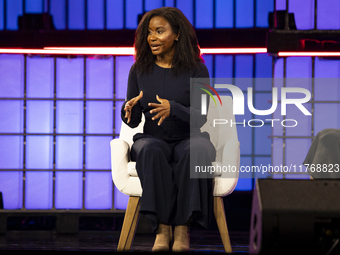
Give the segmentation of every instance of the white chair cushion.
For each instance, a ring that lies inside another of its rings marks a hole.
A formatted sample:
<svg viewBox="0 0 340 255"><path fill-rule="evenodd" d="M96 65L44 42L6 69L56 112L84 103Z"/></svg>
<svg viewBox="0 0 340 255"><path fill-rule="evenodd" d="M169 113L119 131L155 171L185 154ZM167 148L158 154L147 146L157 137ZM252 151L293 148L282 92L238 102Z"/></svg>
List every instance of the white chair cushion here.
<svg viewBox="0 0 340 255"><path fill-rule="evenodd" d="M138 177L138 175L136 169L136 162L131 161L131 162L128 163L128 171L127 169L129 176Z"/></svg>

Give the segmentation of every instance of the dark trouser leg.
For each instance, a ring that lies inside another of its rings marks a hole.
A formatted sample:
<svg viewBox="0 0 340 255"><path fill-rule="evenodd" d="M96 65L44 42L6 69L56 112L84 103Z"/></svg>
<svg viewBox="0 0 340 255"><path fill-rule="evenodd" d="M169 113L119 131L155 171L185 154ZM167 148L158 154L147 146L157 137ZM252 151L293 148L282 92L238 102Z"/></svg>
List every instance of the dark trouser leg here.
<svg viewBox="0 0 340 255"><path fill-rule="evenodd" d="M200 165L205 165L209 166L215 159L216 154L215 149L209 140L203 137L190 137L192 138L181 141L174 149L174 157L175 163L173 168L174 174L174 181L177 188L176 214L175 219L175 225L181 225L186 223L191 218L204 227L208 228L212 211L212 197L213 193L212 186L212 178L190 178L190 156L192 161Z"/></svg>
<svg viewBox="0 0 340 255"><path fill-rule="evenodd" d="M174 223L172 222L175 204L175 194L173 180L172 168L169 163L171 159L171 149L167 143L160 139L152 137L139 138L133 145L131 152L131 157L133 161L136 161L136 169L141 182L141 184L143 191L141 202L140 212L144 214L151 219L152 227L155 232L158 222L169 225Z"/></svg>

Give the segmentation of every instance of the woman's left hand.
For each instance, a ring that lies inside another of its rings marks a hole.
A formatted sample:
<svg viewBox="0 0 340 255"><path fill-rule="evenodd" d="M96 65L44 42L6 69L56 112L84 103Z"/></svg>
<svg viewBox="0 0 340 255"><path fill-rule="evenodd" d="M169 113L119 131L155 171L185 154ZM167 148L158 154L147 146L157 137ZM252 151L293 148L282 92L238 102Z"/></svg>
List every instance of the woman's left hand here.
<svg viewBox="0 0 340 255"><path fill-rule="evenodd" d="M160 98L157 94L156 97L156 98L159 103L160 101L160 104L152 103L147 104L152 107L154 107L155 108L151 110L150 113L158 113L151 119L154 120L160 118L158 125L161 125L165 118L169 117L170 113L170 104L168 100Z"/></svg>

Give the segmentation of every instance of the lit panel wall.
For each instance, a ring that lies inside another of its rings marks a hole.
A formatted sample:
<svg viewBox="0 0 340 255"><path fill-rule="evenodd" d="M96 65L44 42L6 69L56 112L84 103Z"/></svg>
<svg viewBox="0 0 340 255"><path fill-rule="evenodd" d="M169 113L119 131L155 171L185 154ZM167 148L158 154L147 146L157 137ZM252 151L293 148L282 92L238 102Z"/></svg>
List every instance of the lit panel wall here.
<svg viewBox="0 0 340 255"><path fill-rule="evenodd" d="M0 190L3 194L5 209L12 209L122 209L126 208L127 198L117 190L113 191L110 167L110 154L109 141L118 135L116 130L120 127L120 108L126 93L126 83L129 70L133 62L133 57L111 57L99 59L88 57L65 58L49 57L31 57L19 55L0 55L0 74L2 78L0 82L0 149L2 157L0 157ZM115 197L115 202L113 205L113 192ZM124 82L121 87L117 84ZM115 93L121 97L117 98Z"/></svg>
<svg viewBox="0 0 340 255"><path fill-rule="evenodd" d="M142 14L147 11L164 6L177 7L184 13L194 27L199 29L220 28L237 28L268 27L268 13L273 11L274 4L274 0L239 0L235 1L223 0L187 0L183 1L169 0L66 0L25 0L7 0L6 5L4 0L0 0L0 30L18 30L18 26L17 21L18 17L24 13L38 13L49 12L53 17L53 21L56 29L60 30L67 29L74 30L95 29L99 30L104 29L133 29L137 28L138 22L138 15Z"/></svg>
<svg viewBox="0 0 340 255"><path fill-rule="evenodd" d="M23 172L19 169L23 169L24 145L24 139L23 135L24 127L24 104L22 100L12 100L14 101L0 100L0 155L1 153L0 162L2 171L0 171L0 189L3 194L4 200L5 208L10 209L20 209L23 205L22 201L23 187L22 182ZM0 97L15 97L22 98L24 95L24 88L23 84L24 78L24 60L23 56L17 55L13 56L5 55L0 55Z"/></svg>
<svg viewBox="0 0 340 255"><path fill-rule="evenodd" d="M110 169L110 140L118 135L121 126L120 109L126 95L128 73L134 61L132 56L114 56L101 58L85 57L66 58L54 57L33 57L18 55L0 55L0 69L2 77L0 89L1 118L0 129L1 149L7 157L0 159L0 190L4 193L5 209L23 208L32 209L80 209L84 210L97 209L126 209L128 197L119 192L112 184ZM270 75L271 58L264 54L252 55L208 55L203 56L211 76L220 77L230 77L231 83L235 77L248 77ZM256 140L268 138L270 129L266 128L261 132L253 133L250 128L239 128L243 165L259 162L270 155L270 143L264 142L264 146L255 146ZM253 178L239 180L238 190L251 190L253 186ZM255 102L260 105L268 87L259 87Z"/></svg>

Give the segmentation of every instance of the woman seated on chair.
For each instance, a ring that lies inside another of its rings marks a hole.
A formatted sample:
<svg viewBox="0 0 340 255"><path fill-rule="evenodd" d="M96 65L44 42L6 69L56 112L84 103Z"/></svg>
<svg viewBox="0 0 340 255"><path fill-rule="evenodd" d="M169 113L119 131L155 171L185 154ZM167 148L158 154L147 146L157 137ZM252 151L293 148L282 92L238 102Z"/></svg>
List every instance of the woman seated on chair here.
<svg viewBox="0 0 340 255"><path fill-rule="evenodd" d="M209 166L215 159L215 149L209 139L209 133L201 133L200 128L206 121L206 116L201 114L201 105L200 100L192 100L190 78L209 78L209 74L201 56L195 32L191 24L181 11L176 8L164 7L149 12L144 15L136 31L135 40L135 62L130 71L128 81L127 100L122 107L122 118L125 123L133 128L139 125L143 112L145 116L144 133L139 133L134 136L131 151L131 160L136 161L136 169L143 189L140 212L144 214L151 220L152 228L157 234L152 250L181 252L189 250L189 224L194 221L207 229L212 212L212 178L190 178L190 160L201 166ZM202 93L202 90L196 89L194 93Z"/></svg>

